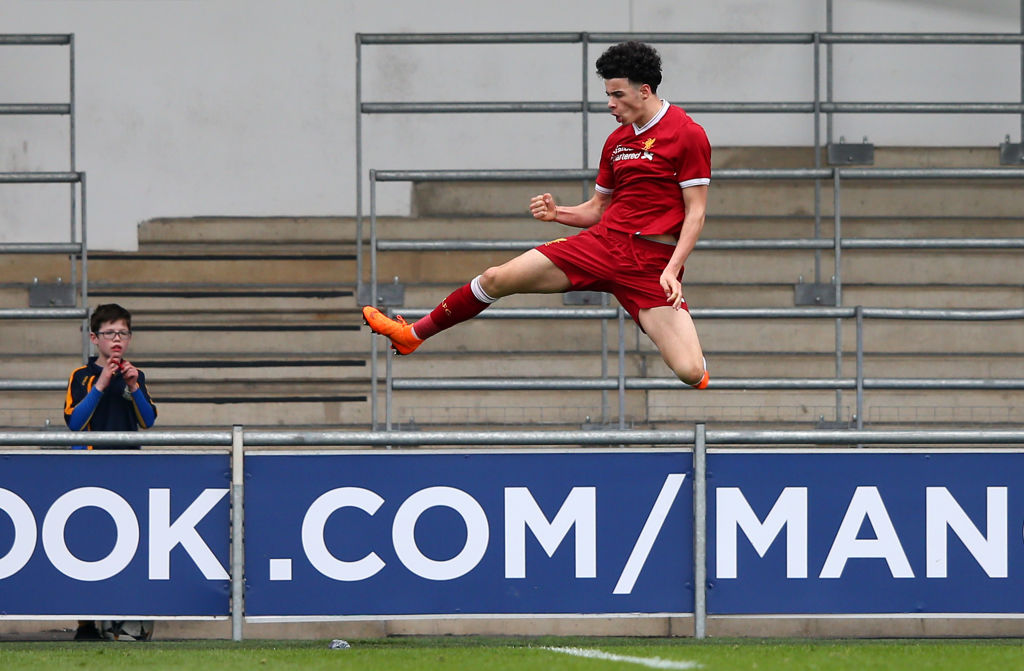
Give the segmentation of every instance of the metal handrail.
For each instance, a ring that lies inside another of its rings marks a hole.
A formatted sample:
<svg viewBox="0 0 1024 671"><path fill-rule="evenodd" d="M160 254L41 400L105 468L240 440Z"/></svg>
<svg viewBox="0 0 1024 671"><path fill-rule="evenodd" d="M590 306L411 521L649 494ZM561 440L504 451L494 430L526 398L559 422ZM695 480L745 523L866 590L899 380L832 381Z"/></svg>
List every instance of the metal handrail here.
<svg viewBox="0 0 1024 671"><path fill-rule="evenodd" d="M38 172L0 172L0 183L76 183L81 181L84 177L84 173L69 171L59 172L61 171L42 171Z"/></svg>
<svg viewBox="0 0 1024 671"><path fill-rule="evenodd" d="M865 319L898 320L923 320L969 322L986 322L1016 320L1024 320L1024 308L1014 307L991 309L952 309L944 307L856 307L695 307L688 310L693 317L703 320L798 319L851 319L856 317L858 310ZM472 319L495 320L511 320L580 319L603 320L614 319L619 307L488 307ZM413 320L426 316L431 310L420 307L404 307L400 309L388 308L389 313L401 312L402 317Z"/></svg>
<svg viewBox="0 0 1024 671"><path fill-rule="evenodd" d="M0 105L0 115L69 115L71 112L71 104L49 103L4 103Z"/></svg>
<svg viewBox="0 0 1024 671"><path fill-rule="evenodd" d="M1024 238L914 238L910 239L892 238L848 238L840 241L841 249L875 250L890 249L970 249L1009 250L1024 249ZM406 239L402 240L377 240L377 251L397 251L416 252L439 251L524 251L538 246L548 241L547 239L525 240L427 240ZM767 239L704 239L697 242L695 248L699 250L828 250L834 247L833 241L823 239L805 238L797 239L771 238Z"/></svg>
<svg viewBox="0 0 1024 671"><path fill-rule="evenodd" d="M720 169L713 171L712 180L766 180L855 179L909 180L932 179L1024 179L1024 167L980 168L887 168L865 167L829 167L831 168L763 169ZM370 171L375 182L438 182L461 181L566 181L593 180L597 175L597 171L592 169L454 170L375 170Z"/></svg>
<svg viewBox="0 0 1024 671"><path fill-rule="evenodd" d="M972 379L958 378L829 378L714 378L709 383L708 390L856 390L859 386L863 389L907 390L1024 390L1024 378ZM541 391L570 390L583 391L624 389L629 390L684 390L693 388L675 378L625 378L623 386L618 380L597 378L406 378L392 380L392 389L402 391L445 390Z"/></svg>
<svg viewBox="0 0 1024 671"><path fill-rule="evenodd" d="M0 311L0 320L24 320L47 319L52 320L83 319L88 316L88 308L2 308Z"/></svg>
<svg viewBox="0 0 1024 671"><path fill-rule="evenodd" d="M604 445L692 445L695 441L695 430L655 431L647 430L511 431L293 431L250 430L240 427L244 447L295 447L365 446L376 447L401 446L487 446ZM709 445L779 446L802 445L1012 445L1024 443L1024 430L857 430L853 429L819 430L727 430L705 429L705 442ZM143 432L88 432L89 444L110 446L123 445L232 447L234 434L232 430L186 431L167 431L152 430ZM0 431L0 446L17 447L29 446L50 447L81 444L82 432L37 430L33 431Z"/></svg>
<svg viewBox="0 0 1024 671"><path fill-rule="evenodd" d="M46 254L50 253L59 254L81 254L83 249L83 243L0 243L0 254Z"/></svg>
<svg viewBox="0 0 1024 671"><path fill-rule="evenodd" d="M70 34L0 34L0 45L16 45L29 46L52 45L71 45L73 36Z"/></svg>

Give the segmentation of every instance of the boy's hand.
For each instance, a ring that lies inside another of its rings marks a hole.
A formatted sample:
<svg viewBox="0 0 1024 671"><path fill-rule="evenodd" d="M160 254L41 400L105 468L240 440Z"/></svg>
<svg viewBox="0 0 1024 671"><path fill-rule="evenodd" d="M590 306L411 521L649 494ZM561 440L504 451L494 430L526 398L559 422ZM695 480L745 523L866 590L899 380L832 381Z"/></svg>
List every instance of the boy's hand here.
<svg viewBox="0 0 1024 671"><path fill-rule="evenodd" d="M557 217L556 204L550 192L545 194L534 196L530 202L530 210L533 217L542 221L555 221Z"/></svg>
<svg viewBox="0 0 1024 671"><path fill-rule="evenodd" d="M111 379L121 372L122 363L121 359L111 358L103 369L95 384L95 388L101 391L105 391Z"/></svg>
<svg viewBox="0 0 1024 671"><path fill-rule="evenodd" d="M138 369L133 366L129 361L120 361L120 371L130 392L136 391L139 387L138 381L139 373Z"/></svg>

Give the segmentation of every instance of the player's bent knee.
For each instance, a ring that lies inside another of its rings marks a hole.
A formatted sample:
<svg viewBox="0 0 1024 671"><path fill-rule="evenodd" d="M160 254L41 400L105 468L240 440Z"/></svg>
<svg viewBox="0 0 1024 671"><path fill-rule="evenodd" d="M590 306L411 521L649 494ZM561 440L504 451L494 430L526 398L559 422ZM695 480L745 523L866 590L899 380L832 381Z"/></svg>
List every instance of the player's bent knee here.
<svg viewBox="0 0 1024 671"><path fill-rule="evenodd" d="M673 371L680 380L689 385L697 385L702 381L705 370L702 360L682 366L677 366L673 367Z"/></svg>
<svg viewBox="0 0 1024 671"><path fill-rule="evenodd" d="M499 267L490 267L483 271L480 276L480 287L490 296L496 298L503 296L501 288L501 273Z"/></svg>

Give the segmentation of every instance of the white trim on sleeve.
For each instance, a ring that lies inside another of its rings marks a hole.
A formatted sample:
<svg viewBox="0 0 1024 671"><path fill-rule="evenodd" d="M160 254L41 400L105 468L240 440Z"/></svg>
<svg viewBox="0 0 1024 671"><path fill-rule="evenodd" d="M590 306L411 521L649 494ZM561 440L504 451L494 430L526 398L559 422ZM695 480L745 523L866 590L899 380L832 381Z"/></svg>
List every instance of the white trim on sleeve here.
<svg viewBox="0 0 1024 671"><path fill-rule="evenodd" d="M696 186L705 185L705 186L710 184L710 178L694 178L679 183L680 187L684 189L689 187Z"/></svg>
<svg viewBox="0 0 1024 671"><path fill-rule="evenodd" d="M608 188L595 183L595 187L594 187L596 191L606 195L609 195L613 193L614 189Z"/></svg>

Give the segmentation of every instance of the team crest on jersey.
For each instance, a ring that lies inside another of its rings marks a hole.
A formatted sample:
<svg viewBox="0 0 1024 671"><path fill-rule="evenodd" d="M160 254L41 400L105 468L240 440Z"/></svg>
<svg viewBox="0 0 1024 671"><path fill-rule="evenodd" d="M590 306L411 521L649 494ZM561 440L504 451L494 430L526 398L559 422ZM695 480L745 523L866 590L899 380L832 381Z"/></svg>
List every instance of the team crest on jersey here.
<svg viewBox="0 0 1024 671"><path fill-rule="evenodd" d="M643 142L643 150L649 152L655 143L657 138L649 138Z"/></svg>

